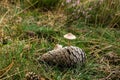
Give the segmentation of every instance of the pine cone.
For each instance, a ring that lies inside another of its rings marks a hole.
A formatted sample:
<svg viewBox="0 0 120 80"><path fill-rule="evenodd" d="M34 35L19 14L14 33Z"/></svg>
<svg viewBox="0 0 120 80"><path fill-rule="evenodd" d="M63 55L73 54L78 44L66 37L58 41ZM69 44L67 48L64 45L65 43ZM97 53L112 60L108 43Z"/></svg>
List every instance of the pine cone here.
<svg viewBox="0 0 120 80"><path fill-rule="evenodd" d="M25 76L27 80L40 80L40 77L36 74L33 72L28 72L28 74L27 72Z"/></svg>
<svg viewBox="0 0 120 80"><path fill-rule="evenodd" d="M85 54L80 48L72 46L68 46L68 47L61 48L54 50L48 52L42 55L39 60L42 61L43 61L49 64L62 66L65 67L65 66L69 67L77 65L83 65L85 62Z"/></svg>

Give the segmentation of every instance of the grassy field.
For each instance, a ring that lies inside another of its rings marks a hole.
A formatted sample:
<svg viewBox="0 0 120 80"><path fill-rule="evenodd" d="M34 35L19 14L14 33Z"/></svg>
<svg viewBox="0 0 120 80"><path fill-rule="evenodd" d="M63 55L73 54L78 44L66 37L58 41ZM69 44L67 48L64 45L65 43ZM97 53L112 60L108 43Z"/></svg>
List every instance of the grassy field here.
<svg viewBox="0 0 120 80"><path fill-rule="evenodd" d="M50 11L41 11L40 9L36 8L31 9L32 5L23 9L19 3L16 5L11 4L7 2L4 1L0 3L0 80L26 80L25 77L26 73L31 71L36 73L36 74L40 75L45 79L40 79L43 80L96 80L119 80L120 78L119 73L120 75L120 26L119 24L114 27L116 28L114 28L109 25L104 25L104 28L102 25L98 24L92 25L86 22L86 23L81 22L81 20L74 20L76 21L70 23L69 26L65 24L67 23L68 17L61 8L56 10ZM77 39L75 40L70 41L70 45L76 46L82 48L85 52L87 57L85 66L81 67L73 68L66 68L62 70L55 66L51 66L41 63L38 62L37 59L39 56L53 49L56 44L60 44L64 46L68 46L69 42L69 41L63 37L66 33L70 33L69 32L74 34L75 36L76 34ZM114 18L115 20L110 21L110 25L113 22L117 20Z"/></svg>

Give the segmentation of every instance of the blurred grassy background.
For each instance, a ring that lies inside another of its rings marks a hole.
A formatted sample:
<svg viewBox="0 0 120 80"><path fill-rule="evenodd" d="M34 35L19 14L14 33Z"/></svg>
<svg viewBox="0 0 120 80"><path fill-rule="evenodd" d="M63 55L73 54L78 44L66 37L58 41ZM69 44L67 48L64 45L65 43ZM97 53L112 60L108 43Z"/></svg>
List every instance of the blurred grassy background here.
<svg viewBox="0 0 120 80"><path fill-rule="evenodd" d="M11 1L9 0L1 0L0 3L0 79L5 80L21 80L25 79L26 72L31 71L35 72L49 79L54 80L103 80L107 79L114 80L119 80L120 68L120 12L120 0L88 0L82 1L78 4L75 4L77 0L67 3L65 1L59 0L22 0ZM60 44L64 46L68 46L68 41L62 37L65 34L69 32L73 33L78 39L71 41L71 45L81 47L86 53L87 59L85 67L78 67L75 69L71 69L67 68L63 71L59 70L56 66L49 66L44 64L40 64L35 60L38 56L47 52L48 51L53 49L56 44ZM8 66L8 65L14 61L13 65ZM7 67L9 68L4 68Z"/></svg>

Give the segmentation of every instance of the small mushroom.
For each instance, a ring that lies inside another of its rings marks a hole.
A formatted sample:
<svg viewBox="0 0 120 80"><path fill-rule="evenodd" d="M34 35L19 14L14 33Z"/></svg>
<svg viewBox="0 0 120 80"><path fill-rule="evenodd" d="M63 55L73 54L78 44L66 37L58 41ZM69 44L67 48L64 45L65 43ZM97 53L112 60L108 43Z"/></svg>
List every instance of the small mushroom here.
<svg viewBox="0 0 120 80"><path fill-rule="evenodd" d="M68 33L64 35L64 38L71 40L76 39L76 36L71 33Z"/></svg>
<svg viewBox="0 0 120 80"><path fill-rule="evenodd" d="M64 35L64 39L65 38L69 40L68 43L69 47L70 45L70 40L72 40L76 39L76 36L71 33L68 33Z"/></svg>

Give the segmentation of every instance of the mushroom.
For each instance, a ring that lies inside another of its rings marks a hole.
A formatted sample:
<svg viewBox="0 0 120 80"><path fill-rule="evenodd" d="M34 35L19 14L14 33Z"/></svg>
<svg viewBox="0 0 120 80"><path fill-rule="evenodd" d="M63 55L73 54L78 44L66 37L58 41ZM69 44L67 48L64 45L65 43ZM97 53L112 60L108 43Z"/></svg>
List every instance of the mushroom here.
<svg viewBox="0 0 120 80"><path fill-rule="evenodd" d="M71 40L76 39L76 36L71 33L68 33L64 35L64 38Z"/></svg>
<svg viewBox="0 0 120 80"><path fill-rule="evenodd" d="M76 39L76 36L71 33L68 33L64 35L64 39L65 38L69 40L72 40ZM68 43L69 47L70 45L70 41Z"/></svg>

